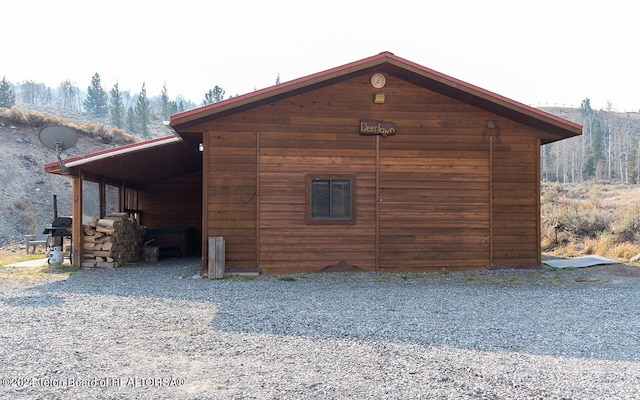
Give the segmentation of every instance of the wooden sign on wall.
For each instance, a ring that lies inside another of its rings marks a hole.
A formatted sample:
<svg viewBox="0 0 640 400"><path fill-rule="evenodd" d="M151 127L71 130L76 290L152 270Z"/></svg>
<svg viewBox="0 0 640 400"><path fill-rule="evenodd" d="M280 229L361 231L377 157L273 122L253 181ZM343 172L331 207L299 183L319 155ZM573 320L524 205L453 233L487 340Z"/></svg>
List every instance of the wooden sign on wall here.
<svg viewBox="0 0 640 400"><path fill-rule="evenodd" d="M381 135L385 137L395 135L396 131L396 123L392 122L387 122L380 120L370 120L360 120L360 129L359 133L362 135L367 136Z"/></svg>

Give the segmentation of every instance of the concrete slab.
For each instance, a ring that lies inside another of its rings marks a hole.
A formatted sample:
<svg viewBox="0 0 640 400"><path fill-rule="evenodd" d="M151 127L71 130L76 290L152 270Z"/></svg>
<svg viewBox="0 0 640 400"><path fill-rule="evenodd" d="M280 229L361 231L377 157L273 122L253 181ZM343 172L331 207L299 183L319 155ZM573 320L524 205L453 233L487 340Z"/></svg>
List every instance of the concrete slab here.
<svg viewBox="0 0 640 400"><path fill-rule="evenodd" d="M587 256L574 258L570 259L566 259L544 260L543 263L552 267L557 268L580 268L601 265L619 264L620 261L613 260L608 258L596 255Z"/></svg>
<svg viewBox="0 0 640 400"><path fill-rule="evenodd" d="M21 262L9 264L6 266L15 267L37 267L44 266L48 265L48 258L44 258L40 259L37 259Z"/></svg>

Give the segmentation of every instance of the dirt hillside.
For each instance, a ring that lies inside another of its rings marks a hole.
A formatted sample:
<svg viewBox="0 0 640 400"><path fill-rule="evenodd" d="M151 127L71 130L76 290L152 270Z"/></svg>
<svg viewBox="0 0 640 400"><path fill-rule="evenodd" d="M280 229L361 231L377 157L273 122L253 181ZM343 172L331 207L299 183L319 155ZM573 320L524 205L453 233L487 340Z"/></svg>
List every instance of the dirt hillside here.
<svg viewBox="0 0 640 400"><path fill-rule="evenodd" d="M71 178L44 173L44 164L56 160L55 153L41 145L38 138L39 129L11 124L0 120L0 141L2 150L0 152L0 195L2 199L0 210L0 247L5 247L13 243L22 243L26 234L41 234L44 226L49 225L53 217L53 194L58 196L58 215L71 215ZM87 137L80 137L76 147L68 151L69 156L84 154L110 147Z"/></svg>
<svg viewBox="0 0 640 400"><path fill-rule="evenodd" d="M23 243L27 234L42 235L43 240L46 236L42 234L43 228L51 223L54 214L53 195L57 195L58 216L71 215L71 178L44 173L44 164L57 161L55 153L42 145L38 138L40 128L17 123L0 115L0 194L2 202L0 209L0 248L15 247ZM23 103L19 103L15 106L22 111L56 118L63 123L95 125L111 129L107 118L97 119L85 112L65 110ZM65 153L69 157L83 155L97 151L118 146L115 142L108 144L98 138L80 132L77 145ZM172 133L159 116L154 115L149 125L150 137L164 136ZM141 140L142 138L133 137L126 135L132 140Z"/></svg>

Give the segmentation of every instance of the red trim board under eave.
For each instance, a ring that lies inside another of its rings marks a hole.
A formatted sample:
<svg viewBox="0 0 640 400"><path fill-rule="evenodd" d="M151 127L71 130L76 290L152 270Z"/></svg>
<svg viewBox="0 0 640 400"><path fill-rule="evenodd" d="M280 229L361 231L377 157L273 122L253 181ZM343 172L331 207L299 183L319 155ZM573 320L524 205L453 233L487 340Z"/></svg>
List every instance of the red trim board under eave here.
<svg viewBox="0 0 640 400"><path fill-rule="evenodd" d="M180 138L174 135L170 135L138 142L116 147L91 153L85 155L68 158L65 162L66 167L72 167L76 165L80 165L98 159L115 156L120 154L124 154L152 147L155 147L182 140ZM44 164L45 171L46 170L59 166L58 160Z"/></svg>

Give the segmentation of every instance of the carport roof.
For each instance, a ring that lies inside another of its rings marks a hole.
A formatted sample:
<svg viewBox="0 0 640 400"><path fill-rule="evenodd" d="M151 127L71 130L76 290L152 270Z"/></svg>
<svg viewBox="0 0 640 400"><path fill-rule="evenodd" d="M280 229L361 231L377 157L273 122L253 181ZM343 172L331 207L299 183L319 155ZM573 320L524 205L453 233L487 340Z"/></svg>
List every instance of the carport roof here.
<svg viewBox="0 0 640 400"><path fill-rule="evenodd" d="M148 184L202 170L202 157L198 149L190 146L175 135L161 137L96 152L81 156L68 158L65 163L69 175L84 176L115 184L125 184L130 187L142 187ZM47 173L62 174L60 163L56 161L45 164L44 168Z"/></svg>

